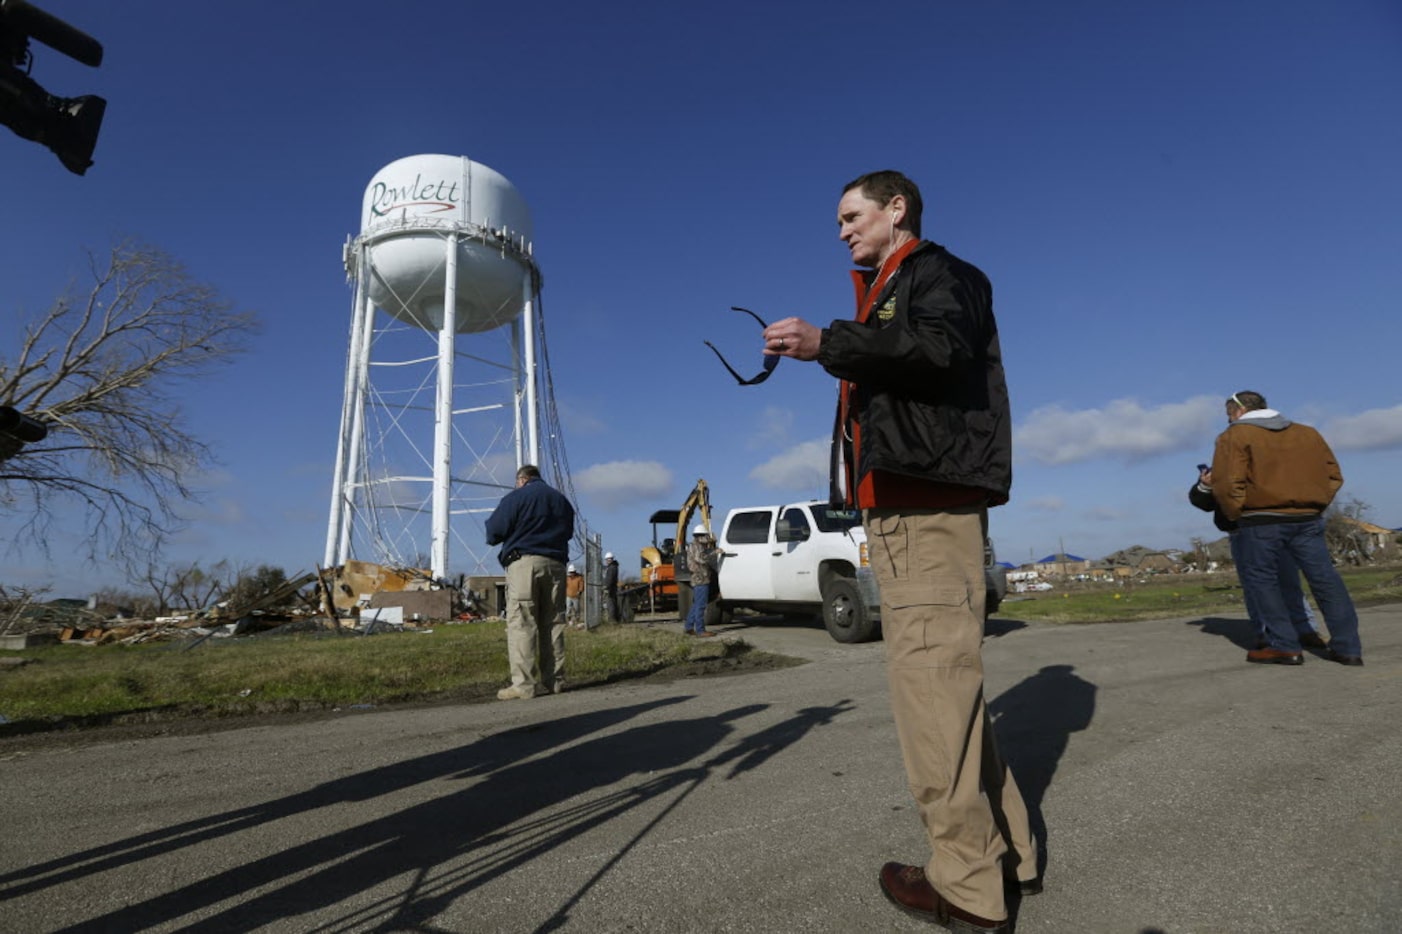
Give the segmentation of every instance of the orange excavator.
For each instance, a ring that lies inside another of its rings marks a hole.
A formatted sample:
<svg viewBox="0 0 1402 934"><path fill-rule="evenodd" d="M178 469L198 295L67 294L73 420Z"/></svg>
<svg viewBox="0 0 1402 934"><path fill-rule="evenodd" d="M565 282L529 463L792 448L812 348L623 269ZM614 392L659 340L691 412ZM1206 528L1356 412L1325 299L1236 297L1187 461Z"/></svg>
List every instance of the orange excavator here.
<svg viewBox="0 0 1402 934"><path fill-rule="evenodd" d="M659 613L675 611L683 617L689 611L691 599L690 573L686 565L686 544L689 539L688 528L694 516L713 535L709 489L704 479L699 479L679 510L657 510L649 519L653 529L652 544L641 549L641 583L620 593L623 619L628 620L637 612ZM673 531L673 536L659 539L659 531Z"/></svg>

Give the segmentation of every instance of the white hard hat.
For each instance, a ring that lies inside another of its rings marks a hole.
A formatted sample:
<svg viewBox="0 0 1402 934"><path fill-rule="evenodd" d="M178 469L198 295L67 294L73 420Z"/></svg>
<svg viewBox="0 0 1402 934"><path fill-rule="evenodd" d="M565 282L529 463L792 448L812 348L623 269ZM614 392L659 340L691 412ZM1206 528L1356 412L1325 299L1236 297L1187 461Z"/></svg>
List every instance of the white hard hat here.
<svg viewBox="0 0 1402 934"><path fill-rule="evenodd" d="M577 569L573 564L567 565L567 573L575 573Z"/></svg>
<svg viewBox="0 0 1402 934"><path fill-rule="evenodd" d="M604 556L604 560L613 560L614 556L612 552L606 552Z"/></svg>
<svg viewBox="0 0 1402 934"><path fill-rule="evenodd" d="M703 535L708 536L711 534L703 524L697 524L692 531L693 536L699 536Z"/></svg>

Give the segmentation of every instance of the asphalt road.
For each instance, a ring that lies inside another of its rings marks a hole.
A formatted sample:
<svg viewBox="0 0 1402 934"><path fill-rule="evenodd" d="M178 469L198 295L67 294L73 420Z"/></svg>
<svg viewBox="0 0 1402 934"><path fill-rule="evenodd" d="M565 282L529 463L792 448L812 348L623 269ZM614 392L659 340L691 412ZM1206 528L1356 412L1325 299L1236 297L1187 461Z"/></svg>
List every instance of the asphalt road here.
<svg viewBox="0 0 1402 934"><path fill-rule="evenodd" d="M534 700L394 711L351 712L321 721L33 750L0 747L0 931L71 931L774 932L867 932L933 930L887 905L875 882L883 860L924 861L927 847L906 789L888 706L880 644L838 646L819 628L776 625L731 630L758 645L806 657L807 665L761 674L611 686ZM1311 656L1301 668L1247 665L1244 618L1186 619L1055 627L996 618L985 647L988 689L1004 751L1046 832L1046 891L1013 907L1019 933L1395 932L1402 916L1402 605L1361 611L1367 667L1349 669Z"/></svg>

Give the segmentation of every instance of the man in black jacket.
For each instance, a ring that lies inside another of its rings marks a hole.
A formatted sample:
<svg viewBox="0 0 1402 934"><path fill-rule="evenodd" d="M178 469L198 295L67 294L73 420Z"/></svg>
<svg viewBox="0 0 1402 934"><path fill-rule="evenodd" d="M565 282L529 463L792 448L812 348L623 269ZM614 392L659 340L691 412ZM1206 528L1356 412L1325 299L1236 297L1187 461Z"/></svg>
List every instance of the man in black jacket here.
<svg viewBox="0 0 1402 934"><path fill-rule="evenodd" d="M603 576L605 617L608 622L619 622L621 618L621 608L619 604L618 590L619 584L619 564L613 553L609 552L604 555L604 572Z"/></svg>
<svg viewBox="0 0 1402 934"><path fill-rule="evenodd" d="M500 545L499 559L506 572L507 638L512 684L497 693L500 700L533 698L539 693L559 693L564 689L565 571L569 542L573 535L575 512L567 497L545 483L535 465L522 465L516 473L516 487L504 497L485 524L487 544Z"/></svg>
<svg viewBox="0 0 1402 934"><path fill-rule="evenodd" d="M878 874L882 890L895 904L917 917L976 931L1007 931L1004 881L1028 895L1040 890L1036 851L1023 798L1001 757L984 702L981 650L985 602L983 554L988 508L1007 502L1011 481L1010 412L989 281L980 270L919 236L923 200L915 184L897 171L864 174L844 188L838 207L839 234L856 266L857 317L821 328L792 317L766 328L764 352L818 362L841 381L833 449L833 497L862 508L873 568L880 587L893 713L909 780L933 851L923 867L888 862Z"/></svg>

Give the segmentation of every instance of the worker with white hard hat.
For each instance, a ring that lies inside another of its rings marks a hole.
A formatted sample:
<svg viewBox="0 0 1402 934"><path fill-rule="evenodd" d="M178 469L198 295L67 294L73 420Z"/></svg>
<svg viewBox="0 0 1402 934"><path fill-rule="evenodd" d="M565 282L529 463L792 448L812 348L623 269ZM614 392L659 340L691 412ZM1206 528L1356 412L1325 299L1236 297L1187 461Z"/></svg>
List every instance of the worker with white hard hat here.
<svg viewBox="0 0 1402 934"><path fill-rule="evenodd" d="M620 607L618 601L618 581L619 565L612 552L606 552L604 556L605 565L604 570L604 606L607 619L611 622L616 622L620 620Z"/></svg>
<svg viewBox="0 0 1402 934"><path fill-rule="evenodd" d="M585 628L585 623L582 611L582 600L585 584L584 578L575 565L571 564L567 566L566 589L566 623L570 628L579 629Z"/></svg>
<svg viewBox="0 0 1402 934"><path fill-rule="evenodd" d="M684 633L705 638L712 637L716 634L705 629L705 614L715 578L715 566L718 556L713 537L705 524L697 524L692 531L692 541L686 546L687 567L690 574L692 594L692 602L684 622Z"/></svg>

